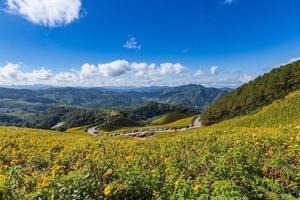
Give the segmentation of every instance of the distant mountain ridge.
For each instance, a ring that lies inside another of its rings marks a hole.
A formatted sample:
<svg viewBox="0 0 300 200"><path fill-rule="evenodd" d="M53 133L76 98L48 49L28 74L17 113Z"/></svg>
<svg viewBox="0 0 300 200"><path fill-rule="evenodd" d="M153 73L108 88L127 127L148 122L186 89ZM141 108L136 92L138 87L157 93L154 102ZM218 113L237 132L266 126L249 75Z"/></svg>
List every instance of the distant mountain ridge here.
<svg viewBox="0 0 300 200"><path fill-rule="evenodd" d="M203 108L220 96L228 91L224 89L210 88L206 88L200 85L183 85L185 86L169 87L159 87L139 88L123 91L115 89L99 88L75 88L71 87L51 88L36 90L22 89L0 88L0 102L3 100L16 100L29 103L38 103L47 106L47 104L52 104L62 106L68 106L86 108L119 108L135 106L143 103L146 101L157 101L176 105L180 105L199 108Z"/></svg>
<svg viewBox="0 0 300 200"><path fill-rule="evenodd" d="M148 102L156 102L168 104L176 106L182 106L190 108L199 112L228 91L226 89L206 88L200 85L183 85L185 86L169 87L151 87L128 89L123 90L115 88L84 88L62 87L58 88L54 87L43 89L34 90L26 89L0 88L0 124L4 125L23 124L23 120L27 121L37 115L41 116L45 114L51 116L55 116L56 120L48 119L49 123L44 120L41 123L34 121L33 124L38 124L38 126L34 125L29 125L27 126L40 127L46 127L48 128L61 120L56 113L55 108L67 108L82 109L75 112L67 110L70 113L94 113L80 110L96 110L105 108L110 109L125 110L138 108ZM97 120L88 118L92 123ZM81 114L84 118L87 118L85 114ZM50 109L54 107L54 111Z"/></svg>

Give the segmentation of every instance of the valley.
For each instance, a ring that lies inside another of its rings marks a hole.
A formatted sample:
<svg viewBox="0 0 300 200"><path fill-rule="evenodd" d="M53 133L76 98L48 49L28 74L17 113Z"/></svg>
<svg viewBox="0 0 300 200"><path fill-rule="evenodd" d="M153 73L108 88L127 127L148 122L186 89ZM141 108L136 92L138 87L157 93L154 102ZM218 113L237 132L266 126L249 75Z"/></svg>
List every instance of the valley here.
<svg viewBox="0 0 300 200"><path fill-rule="evenodd" d="M134 108L114 109L87 109L64 107L51 109L37 114L31 121L44 129L0 126L0 199L7 199L147 199L292 199L299 199L300 143L300 87L299 82L300 60L275 70L220 97L201 110L183 106L150 101ZM274 74L282 80L267 90L266 84ZM249 101L243 101L245 94L253 96L245 98ZM54 125L59 130L50 130ZM288 90L276 90L283 87Z"/></svg>

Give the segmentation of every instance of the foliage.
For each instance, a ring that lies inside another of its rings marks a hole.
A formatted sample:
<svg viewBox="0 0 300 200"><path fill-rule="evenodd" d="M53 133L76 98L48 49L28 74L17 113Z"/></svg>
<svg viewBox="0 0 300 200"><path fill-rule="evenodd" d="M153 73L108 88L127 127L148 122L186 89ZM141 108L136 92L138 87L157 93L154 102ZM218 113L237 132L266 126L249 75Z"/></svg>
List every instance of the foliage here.
<svg viewBox="0 0 300 200"><path fill-rule="evenodd" d="M207 88L200 85L196 85L190 84L191 85L186 85L174 87L168 87L162 90L158 93L154 95L150 96L152 100L171 104L176 105L181 105L196 108L201 110L202 109L221 96L227 93L230 89Z"/></svg>
<svg viewBox="0 0 300 200"><path fill-rule="evenodd" d="M178 120L184 118L186 118L190 115L186 114L185 114L177 112L170 112L172 113L168 113L155 118L151 119L151 121L150 125L160 125L170 123Z"/></svg>
<svg viewBox="0 0 300 200"><path fill-rule="evenodd" d="M0 127L0 149L0 199L101 199L105 198L110 199L272 199L288 197L292 199L299 198L300 138L299 129L245 128L203 128L182 133L159 134L146 140L139 140L128 138L119 138L95 137L87 135L65 134L49 131L41 130Z"/></svg>
<svg viewBox="0 0 300 200"><path fill-rule="evenodd" d="M264 105L270 104L275 100L281 98L286 95L290 92L300 88L300 61L297 61L290 64L274 69L270 72L248 83L221 97L209 106L207 110L202 114L202 120L204 125L209 125L228 119L251 112L259 108Z"/></svg>
<svg viewBox="0 0 300 200"><path fill-rule="evenodd" d="M225 121L215 125L217 127L227 127L229 126L242 127L294 127L300 124L300 89L299 91L293 92L281 99L276 101L271 104L266 106L259 109L255 112L245 116L240 116L230 120Z"/></svg>
<svg viewBox="0 0 300 200"><path fill-rule="evenodd" d="M120 137L110 138L105 136L95 137L73 129L66 133L52 131L9 127L0 127L0 199L148 199L299 199L300 183L300 132L299 91L291 94L281 101L277 101L261 110L242 119L238 118L209 127L203 127L182 132L160 133L144 140L139 140L128 137ZM274 116L276 120L268 121L272 113L276 115L292 115L289 123L287 118ZM264 118L267 122L262 124ZM254 120L254 124L249 123Z"/></svg>
<svg viewBox="0 0 300 200"><path fill-rule="evenodd" d="M100 199L213 199L288 199L295 200L300 198L300 122L299 101L300 91L296 91L281 100L275 102L247 116L237 118L209 127L203 127L182 132L159 133L149 138L142 140L126 137L119 137L111 138L104 136L96 137L82 132L75 128L66 132L60 132L34 129L10 127L0 127L0 199ZM186 122L189 118L180 120Z"/></svg>
<svg viewBox="0 0 300 200"><path fill-rule="evenodd" d="M187 86L169 87L137 88L126 91L127 90L119 90L99 88L72 88L68 87L64 88L58 88L52 87L44 89L31 90L27 89L16 89L0 88L0 114L3 114L16 117L22 120L30 115L32 117L41 112L53 107L69 107L85 109L94 109L105 108L114 109L135 108L142 105L146 102L150 101L154 101L166 103L174 105L182 105L200 109L206 106L220 96L227 92L226 90L213 88L208 88L198 85L185 85ZM4 117L0 122L3 124L11 124L10 120L6 121ZM20 125L16 123L13 125Z"/></svg>
<svg viewBox="0 0 300 200"><path fill-rule="evenodd" d="M3 114L0 114L0 125L19 125L23 123L23 120L15 116Z"/></svg>
<svg viewBox="0 0 300 200"><path fill-rule="evenodd" d="M99 126L100 129L106 131L113 131L121 128L128 127L134 127L141 126L141 124L135 121L121 116L117 116L117 117L109 119Z"/></svg>
<svg viewBox="0 0 300 200"><path fill-rule="evenodd" d="M32 116L28 117L22 125L28 127L40 128L49 129L53 127L62 121L62 126L58 127L61 130L68 128L86 125L95 123L99 123L103 122L111 116L106 112L108 111L98 109L94 110L88 110L76 108L59 107L55 107L49 109L45 111Z"/></svg>
<svg viewBox="0 0 300 200"><path fill-rule="evenodd" d="M177 106L163 103L153 102L147 102L147 103L134 109L128 109L123 111L122 114L126 117L133 120L138 121L145 121L154 117L160 116L167 113L173 112L177 112L189 115L194 114L197 112L196 110L182 106Z"/></svg>

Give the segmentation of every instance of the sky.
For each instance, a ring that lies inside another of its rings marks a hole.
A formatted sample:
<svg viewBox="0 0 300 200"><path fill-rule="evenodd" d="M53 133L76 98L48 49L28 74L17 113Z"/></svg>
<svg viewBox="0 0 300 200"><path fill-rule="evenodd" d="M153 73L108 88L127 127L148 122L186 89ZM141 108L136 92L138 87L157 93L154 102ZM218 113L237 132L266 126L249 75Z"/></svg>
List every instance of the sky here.
<svg viewBox="0 0 300 200"><path fill-rule="evenodd" d="M300 0L162 0L18 0L0 0L0 85L16 85L47 84L61 86L137 86L199 84L214 87L236 87L251 80L275 67L297 60L300 56Z"/></svg>

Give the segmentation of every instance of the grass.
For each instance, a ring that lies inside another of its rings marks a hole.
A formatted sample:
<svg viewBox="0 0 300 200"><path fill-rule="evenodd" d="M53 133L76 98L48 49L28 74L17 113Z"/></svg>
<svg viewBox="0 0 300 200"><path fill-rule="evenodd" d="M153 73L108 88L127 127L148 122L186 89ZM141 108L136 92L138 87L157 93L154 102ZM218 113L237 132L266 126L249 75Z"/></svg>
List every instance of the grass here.
<svg viewBox="0 0 300 200"><path fill-rule="evenodd" d="M161 125L170 123L181 119L189 117L189 115L181 113L175 112L171 112L173 113L168 113L161 116L155 118L151 120L150 126L151 125Z"/></svg>
<svg viewBox="0 0 300 200"><path fill-rule="evenodd" d="M298 111L300 107L298 103L299 91L286 97L283 101L279 101L243 118L238 118L209 127L203 127L182 132L160 133L144 140L139 140L128 137L95 137L88 134L76 134L76 129L63 133L54 131L9 127L0 127L0 199L149 199L273 199L299 199L300 161L300 128L299 124L300 112L291 112L291 110ZM177 126L190 122L192 118L172 122Z"/></svg>

